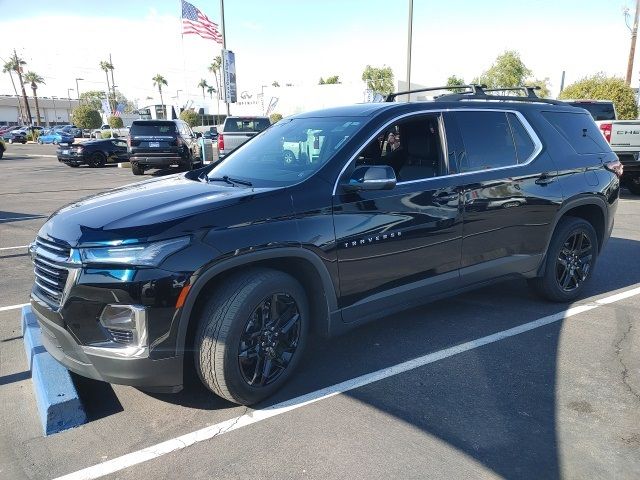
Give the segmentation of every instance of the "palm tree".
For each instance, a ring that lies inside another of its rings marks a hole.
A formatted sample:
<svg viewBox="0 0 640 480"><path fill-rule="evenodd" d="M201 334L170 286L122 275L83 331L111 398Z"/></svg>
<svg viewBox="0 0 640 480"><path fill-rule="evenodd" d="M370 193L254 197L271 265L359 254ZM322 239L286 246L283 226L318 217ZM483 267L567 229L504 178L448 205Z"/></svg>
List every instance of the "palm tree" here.
<svg viewBox="0 0 640 480"><path fill-rule="evenodd" d="M153 85L158 87L158 90L160 95L162 107L165 119L167 118L167 114L162 95L162 85L167 86L168 84L166 79L160 74L155 74L157 75L152 78L153 84Z"/></svg>
<svg viewBox="0 0 640 480"><path fill-rule="evenodd" d="M111 113L113 113L113 108L111 104L110 93L109 72L109 71L114 69L113 65L110 62L106 61L102 61L99 63L100 69L101 69L105 72L107 84L107 98L109 105L110 110L111 108Z"/></svg>
<svg viewBox="0 0 640 480"><path fill-rule="evenodd" d="M45 84L43 77L32 71L28 71L24 78L26 82L31 84L31 86L35 103L36 111L36 122L39 127L41 124L39 108L37 93L38 84Z"/></svg>
<svg viewBox="0 0 640 480"><path fill-rule="evenodd" d="M207 93L209 93L210 97L211 100L212 98L212 94L217 92L214 86L208 86L207 89Z"/></svg>
<svg viewBox="0 0 640 480"><path fill-rule="evenodd" d="M222 61L221 56L215 56L213 63L209 66L208 70L213 73L216 83L216 91L218 92L217 97L217 107L216 124L220 123L219 122L219 107L220 93L219 95L221 81L219 82L218 76L221 72Z"/></svg>
<svg viewBox="0 0 640 480"><path fill-rule="evenodd" d="M204 79L201 79L197 86L198 87L202 89L203 99L204 101L205 99L205 89L206 89L210 86L206 83L208 82Z"/></svg>
<svg viewBox="0 0 640 480"><path fill-rule="evenodd" d="M22 67L27 64L25 61L18 57L14 48L14 54L10 61L12 65L13 69L18 75L19 81L21 87L22 95L24 103L28 118L29 125L31 125L33 120L31 114L30 108L27 99L27 97L22 76Z"/></svg>
<svg viewBox="0 0 640 480"><path fill-rule="evenodd" d="M16 98L19 98L18 92L14 81L12 72L15 70L13 60L10 60L3 65L2 73L7 73L9 74ZM22 121L25 121L22 104L19 100L18 102L19 114Z"/></svg>

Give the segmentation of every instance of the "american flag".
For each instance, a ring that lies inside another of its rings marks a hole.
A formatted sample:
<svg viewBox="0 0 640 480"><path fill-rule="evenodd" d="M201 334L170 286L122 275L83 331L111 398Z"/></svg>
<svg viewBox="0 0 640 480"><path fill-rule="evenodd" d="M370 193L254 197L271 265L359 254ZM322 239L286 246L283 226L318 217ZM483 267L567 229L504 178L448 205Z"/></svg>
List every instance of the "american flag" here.
<svg viewBox="0 0 640 480"><path fill-rule="evenodd" d="M183 0L182 1L182 16L183 34L196 34L202 37L202 38L214 40L220 44L224 43L221 35L218 30L218 25L212 21L198 9L193 5Z"/></svg>

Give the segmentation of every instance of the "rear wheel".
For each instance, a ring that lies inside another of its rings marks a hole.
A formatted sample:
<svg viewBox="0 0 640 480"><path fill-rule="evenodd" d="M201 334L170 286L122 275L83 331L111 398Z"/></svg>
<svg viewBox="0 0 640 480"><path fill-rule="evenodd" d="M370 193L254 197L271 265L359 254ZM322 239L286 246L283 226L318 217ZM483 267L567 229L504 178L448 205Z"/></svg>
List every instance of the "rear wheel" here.
<svg viewBox="0 0 640 480"><path fill-rule="evenodd" d="M195 338L194 351L196 368L203 383L216 394L234 403L249 405L263 400L281 388L294 371L300 359L306 342L309 320L309 308L304 290L294 278L283 272L266 269L253 269L233 276L212 296L203 311Z"/></svg>
<svg viewBox="0 0 640 480"><path fill-rule="evenodd" d="M194 169L193 155L191 154L189 154L188 158L184 161L183 165L183 169L186 171L190 171Z"/></svg>
<svg viewBox="0 0 640 480"><path fill-rule="evenodd" d="M640 176L634 176L628 181L626 185L630 192L636 195L640 195Z"/></svg>
<svg viewBox="0 0 640 480"><path fill-rule="evenodd" d="M595 230L591 224L582 218L570 217L565 217L558 223L547 252L544 275L529 281L530 285L540 294L549 300L557 302L565 302L572 301L580 295L591 276L595 266L598 253L598 239Z"/></svg>
<svg viewBox="0 0 640 480"><path fill-rule="evenodd" d="M11 137L8 141L9 144L13 144L13 140Z"/></svg>
<svg viewBox="0 0 640 480"><path fill-rule="evenodd" d="M137 176L140 175L144 175L144 168L135 163L131 163L132 173Z"/></svg>
<svg viewBox="0 0 640 480"><path fill-rule="evenodd" d="M4 149L0 146L0 159L2 159L4 153Z"/></svg>
<svg viewBox="0 0 640 480"><path fill-rule="evenodd" d="M104 167L106 163L106 158L104 154L100 152L96 152L91 155L89 162L89 166L96 168L100 167Z"/></svg>

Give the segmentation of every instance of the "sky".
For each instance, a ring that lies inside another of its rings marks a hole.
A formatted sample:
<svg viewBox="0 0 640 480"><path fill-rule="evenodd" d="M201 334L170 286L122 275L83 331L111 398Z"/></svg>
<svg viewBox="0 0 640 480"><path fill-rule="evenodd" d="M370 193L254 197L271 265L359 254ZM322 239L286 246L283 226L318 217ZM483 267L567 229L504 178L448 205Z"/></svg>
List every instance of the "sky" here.
<svg viewBox="0 0 640 480"><path fill-rule="evenodd" d="M151 79L158 72L167 79L165 103L177 95L180 104L203 98L196 85L202 77L214 85L213 77L206 69L221 48L217 43L193 35L181 36L180 1L156 0L64 1L30 0L27 5L15 0L0 0L0 60L7 61L14 47L27 62L27 67L44 77L46 84L39 87L39 96L75 97L76 77L85 79L79 82L80 91L106 88L105 76L98 63L111 55L116 85L130 99L158 98ZM625 77L631 35L624 22L623 9L631 0L456 0L414 0L412 63L411 81L424 85L441 85L454 74L468 81L489 68L497 56L508 49L517 50L536 78L549 78L553 95L558 93L562 71L566 71L565 85L597 72ZM358 84L365 65L392 67L396 80L406 78L408 0L225 0L225 24L227 47L235 52L238 91L258 89L275 81L297 85L315 85L320 77L338 75L344 83ZM220 6L217 0L192 0L211 20L220 23ZM14 94L8 75L0 73L0 94ZM640 60L636 61L632 86L640 83Z"/></svg>

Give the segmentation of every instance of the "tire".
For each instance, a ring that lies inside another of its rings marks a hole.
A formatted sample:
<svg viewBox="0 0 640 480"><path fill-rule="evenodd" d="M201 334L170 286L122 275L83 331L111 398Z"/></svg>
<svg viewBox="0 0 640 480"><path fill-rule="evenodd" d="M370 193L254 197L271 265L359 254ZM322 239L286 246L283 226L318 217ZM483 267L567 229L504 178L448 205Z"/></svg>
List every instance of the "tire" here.
<svg viewBox="0 0 640 480"><path fill-rule="evenodd" d="M0 148L0 159L2 159L3 158L4 150L3 148Z"/></svg>
<svg viewBox="0 0 640 480"><path fill-rule="evenodd" d="M42 145L43 143L41 139L38 139L37 142L38 144Z"/></svg>
<svg viewBox="0 0 640 480"><path fill-rule="evenodd" d="M635 195L640 195L640 176L630 178L626 183L626 186L631 193Z"/></svg>
<svg viewBox="0 0 640 480"><path fill-rule="evenodd" d="M569 302L579 297L592 275L595 267L599 248L597 235L593 226L587 221L581 218L573 217L563 217L556 227L545 258L545 272L543 276L529 280L529 284L543 297L553 302ZM578 254L576 249L570 247L581 247L584 251L586 242L589 244L590 251ZM582 243L577 245L579 239Z"/></svg>
<svg viewBox="0 0 640 480"><path fill-rule="evenodd" d="M92 167L97 168L104 167L106 164L106 158L104 154L100 152L94 152L91 156L89 160L89 166Z"/></svg>
<svg viewBox="0 0 640 480"><path fill-rule="evenodd" d="M144 168L139 166L138 164L133 163L131 164L132 172L135 176L144 175Z"/></svg>
<svg viewBox="0 0 640 480"><path fill-rule="evenodd" d="M57 140L53 140L52 142L55 146L56 144L57 146L58 142Z"/></svg>
<svg viewBox="0 0 640 480"><path fill-rule="evenodd" d="M237 404L250 405L269 397L283 386L293 373L303 353L309 329L309 309L304 289L293 277L280 271L265 269L251 269L230 277L220 289L216 291L206 305L200 317L194 344L194 356L197 373L206 387L219 396ZM288 329L260 329L256 312L268 312L267 324L274 315L272 308L266 305L278 298L276 309ZM271 368L265 377L263 373L268 364ZM283 369L275 360L285 364ZM246 355L241 355L243 346Z"/></svg>
<svg viewBox="0 0 640 480"><path fill-rule="evenodd" d="M291 150L285 150L282 155L282 159L285 165L291 165L297 162L296 158L294 154Z"/></svg>
<svg viewBox="0 0 640 480"><path fill-rule="evenodd" d="M189 157L184 161L183 165L183 169L186 171L190 171L194 169L194 165L193 158L192 154L189 154Z"/></svg>

